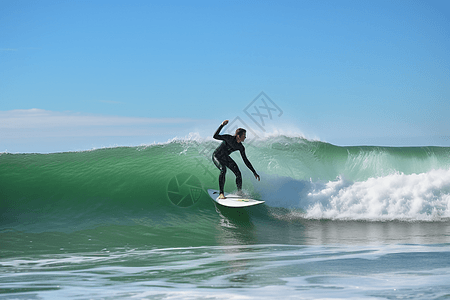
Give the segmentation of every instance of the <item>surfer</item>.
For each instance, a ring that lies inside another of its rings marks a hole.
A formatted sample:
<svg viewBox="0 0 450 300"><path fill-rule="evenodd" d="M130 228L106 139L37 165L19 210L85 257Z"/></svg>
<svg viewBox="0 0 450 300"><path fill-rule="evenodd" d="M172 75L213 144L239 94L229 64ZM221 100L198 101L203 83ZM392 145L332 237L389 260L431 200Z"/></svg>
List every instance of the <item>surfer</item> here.
<svg viewBox="0 0 450 300"><path fill-rule="evenodd" d="M241 173L236 163L229 155L234 151L239 150L242 158L247 167L252 171L256 179L260 180L260 176L256 172L250 162L247 158L245 153L245 149L242 143L246 138L246 130L242 128L238 128L233 136L228 134L221 135L219 134L223 127L228 124L229 120L224 120L212 138L223 141L219 147L213 152L212 159L217 168L220 170L219 181L220 192L219 199L225 199L224 192L225 176L227 168L228 168L235 174L238 193L240 193L242 188L242 178Z"/></svg>

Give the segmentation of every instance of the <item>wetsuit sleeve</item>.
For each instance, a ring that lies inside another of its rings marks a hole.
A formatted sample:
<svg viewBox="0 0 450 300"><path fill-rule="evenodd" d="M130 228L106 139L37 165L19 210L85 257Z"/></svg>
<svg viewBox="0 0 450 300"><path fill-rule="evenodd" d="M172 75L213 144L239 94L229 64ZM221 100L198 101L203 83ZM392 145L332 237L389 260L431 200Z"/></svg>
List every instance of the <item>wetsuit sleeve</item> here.
<svg viewBox="0 0 450 300"><path fill-rule="evenodd" d="M257 174L255 170L250 162L246 156L245 149L246 148L242 148L242 150L240 150L241 156L243 160L246 165L253 173L253 174Z"/></svg>
<svg viewBox="0 0 450 300"><path fill-rule="evenodd" d="M220 132L223 128L225 126L221 124L215 133L214 132L213 138L219 140L224 140L224 138L221 134L220 136Z"/></svg>

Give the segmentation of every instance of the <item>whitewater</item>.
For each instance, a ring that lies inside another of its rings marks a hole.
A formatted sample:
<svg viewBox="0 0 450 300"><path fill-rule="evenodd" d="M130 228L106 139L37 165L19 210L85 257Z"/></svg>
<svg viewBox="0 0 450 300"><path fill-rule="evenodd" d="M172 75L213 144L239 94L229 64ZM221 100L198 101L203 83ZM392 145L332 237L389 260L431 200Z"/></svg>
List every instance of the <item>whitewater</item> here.
<svg viewBox="0 0 450 300"><path fill-rule="evenodd" d="M128 147L116 147L73 152L41 154L0 153L0 299L128 299L311 299L444 299L450 296L450 147L413 147L337 146L324 142L280 134L244 142L247 156L261 177L260 183L244 165L238 153L231 154L243 173L243 189L252 197L267 201L263 206L237 210L216 206L207 195L206 189L218 187L218 171L210 159L219 142L194 135L157 144ZM232 193L236 188L233 173L228 171L225 190Z"/></svg>

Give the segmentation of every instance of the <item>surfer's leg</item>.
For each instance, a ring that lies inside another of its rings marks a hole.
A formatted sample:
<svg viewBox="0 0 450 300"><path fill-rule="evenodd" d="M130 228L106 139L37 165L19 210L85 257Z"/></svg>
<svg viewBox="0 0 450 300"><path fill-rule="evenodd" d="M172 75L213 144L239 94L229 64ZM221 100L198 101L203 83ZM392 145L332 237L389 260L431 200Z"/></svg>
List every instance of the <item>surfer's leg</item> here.
<svg viewBox="0 0 450 300"><path fill-rule="evenodd" d="M241 191L242 187L242 176L240 171L237 165L234 160L230 157L228 161L227 159L227 167L235 174L236 178L236 183L238 191Z"/></svg>
<svg viewBox="0 0 450 300"><path fill-rule="evenodd" d="M212 157L213 161L216 166L220 171L219 180L219 185L220 195L224 195L224 187L226 175L226 165L221 161L214 155Z"/></svg>

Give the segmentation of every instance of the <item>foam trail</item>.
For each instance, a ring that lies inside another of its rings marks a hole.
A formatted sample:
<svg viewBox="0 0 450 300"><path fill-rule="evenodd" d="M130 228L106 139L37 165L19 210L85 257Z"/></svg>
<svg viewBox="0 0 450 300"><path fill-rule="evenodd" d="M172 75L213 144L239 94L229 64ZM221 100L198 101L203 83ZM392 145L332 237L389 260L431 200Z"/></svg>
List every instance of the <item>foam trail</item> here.
<svg viewBox="0 0 450 300"><path fill-rule="evenodd" d="M306 211L305 217L312 219L364 220L376 221L403 220L438 221L450 218L450 170L439 169L424 173L407 175L400 173L393 174L382 177L370 178L366 181L354 182L347 181L342 175L335 181L330 181L325 184L316 183L314 188L307 195L308 206L304 207Z"/></svg>

